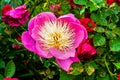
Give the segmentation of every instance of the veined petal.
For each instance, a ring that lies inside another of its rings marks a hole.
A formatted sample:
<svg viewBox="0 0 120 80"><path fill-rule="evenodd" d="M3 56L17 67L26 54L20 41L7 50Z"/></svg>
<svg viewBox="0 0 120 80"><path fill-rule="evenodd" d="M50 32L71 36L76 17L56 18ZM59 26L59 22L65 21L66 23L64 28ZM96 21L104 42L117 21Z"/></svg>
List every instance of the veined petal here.
<svg viewBox="0 0 120 80"><path fill-rule="evenodd" d="M66 59L64 60L56 59L56 60L59 65L63 70L68 71L72 63L77 62L79 62L79 60L77 56L74 56L76 57Z"/></svg>
<svg viewBox="0 0 120 80"><path fill-rule="evenodd" d="M60 60L64 59L62 60L70 58L71 57L75 57L75 49L72 49L68 51L61 51L57 49L53 48L51 48L50 51L53 56L58 59L62 59Z"/></svg>
<svg viewBox="0 0 120 80"><path fill-rule="evenodd" d="M53 13L49 12L45 12L38 14L35 19L35 23L33 24L41 26L44 25L45 22L48 21L46 22L50 21L53 22L51 21L56 21L56 17Z"/></svg>
<svg viewBox="0 0 120 80"><path fill-rule="evenodd" d="M70 25L75 31L76 35L75 36L74 47L77 48L82 41L87 39L87 33L84 27L83 29L83 26L75 23L74 23L70 23Z"/></svg>
<svg viewBox="0 0 120 80"><path fill-rule="evenodd" d="M44 50L40 43L38 42L36 42L36 48L38 51L38 53L37 54L42 57L45 58L50 58L54 56L50 54L52 53L49 52L49 50Z"/></svg>
<svg viewBox="0 0 120 80"><path fill-rule="evenodd" d="M34 26L34 23L35 17L31 19L28 24L28 28L29 34L32 34L32 30Z"/></svg>
<svg viewBox="0 0 120 80"><path fill-rule="evenodd" d="M75 18L73 14L66 14L68 15L60 16L58 19L58 21L68 22L66 23L74 22L80 24L80 21L79 20Z"/></svg>

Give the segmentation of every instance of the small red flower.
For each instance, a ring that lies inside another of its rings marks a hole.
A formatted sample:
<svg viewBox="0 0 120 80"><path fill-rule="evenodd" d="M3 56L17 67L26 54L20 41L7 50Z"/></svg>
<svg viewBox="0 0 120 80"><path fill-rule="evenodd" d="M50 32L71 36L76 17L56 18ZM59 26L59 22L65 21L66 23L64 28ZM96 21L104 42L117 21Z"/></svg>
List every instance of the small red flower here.
<svg viewBox="0 0 120 80"><path fill-rule="evenodd" d="M20 49L21 47L21 46L15 43L14 44L13 42L12 47L16 49ZM21 42L21 36L16 36L16 38L15 39L20 42Z"/></svg>
<svg viewBox="0 0 120 80"><path fill-rule="evenodd" d="M77 7L82 8L82 5L75 4L73 0L68 0L69 4L70 2L71 8L73 8Z"/></svg>
<svg viewBox="0 0 120 80"><path fill-rule="evenodd" d="M2 79L4 80L18 80L20 79L16 78L7 77L7 78Z"/></svg>
<svg viewBox="0 0 120 80"><path fill-rule="evenodd" d="M109 6L115 2L117 1L115 0L106 0L106 1Z"/></svg>
<svg viewBox="0 0 120 80"><path fill-rule="evenodd" d="M120 80L120 74L118 74L118 80Z"/></svg>
<svg viewBox="0 0 120 80"><path fill-rule="evenodd" d="M79 45L79 47L77 49L77 53L80 60L85 60L83 59L87 60L85 59L89 60L92 59L95 54L96 54L96 50L93 46L93 42L92 39L89 38L86 40L87 41Z"/></svg>
<svg viewBox="0 0 120 80"><path fill-rule="evenodd" d="M93 32L97 25L94 21L89 18L83 18L81 19L80 20L81 23L84 27L85 25L86 30L89 32Z"/></svg>
<svg viewBox="0 0 120 80"><path fill-rule="evenodd" d="M117 2L118 6L120 6L120 0L115 1Z"/></svg>

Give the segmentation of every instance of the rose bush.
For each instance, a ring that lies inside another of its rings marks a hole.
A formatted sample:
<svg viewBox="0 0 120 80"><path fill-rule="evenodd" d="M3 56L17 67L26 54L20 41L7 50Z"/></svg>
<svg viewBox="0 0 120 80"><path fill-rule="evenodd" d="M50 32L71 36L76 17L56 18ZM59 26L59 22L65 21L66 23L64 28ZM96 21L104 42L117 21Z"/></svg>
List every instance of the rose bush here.
<svg viewBox="0 0 120 80"><path fill-rule="evenodd" d="M120 26L120 0L14 0L1 0L0 9L1 13L0 16L0 80L120 80Z"/></svg>

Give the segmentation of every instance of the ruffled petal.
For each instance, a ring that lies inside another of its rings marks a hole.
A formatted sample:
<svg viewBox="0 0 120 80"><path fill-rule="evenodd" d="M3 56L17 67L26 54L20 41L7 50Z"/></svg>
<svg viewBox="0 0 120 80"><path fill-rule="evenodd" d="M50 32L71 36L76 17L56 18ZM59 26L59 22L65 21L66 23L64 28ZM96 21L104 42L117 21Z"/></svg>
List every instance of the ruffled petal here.
<svg viewBox="0 0 120 80"><path fill-rule="evenodd" d="M87 31L86 30L82 25L74 23L70 23L70 27L74 29L76 34L75 33L75 38L74 45L73 45L76 49L82 41L86 40L88 36L87 35Z"/></svg>
<svg viewBox="0 0 120 80"><path fill-rule="evenodd" d="M28 31L24 32L22 34L22 42L25 48L26 48L30 51L35 52L37 52L35 48L35 45L36 43L31 36L30 36Z"/></svg>
<svg viewBox="0 0 120 80"><path fill-rule="evenodd" d="M29 34L32 34L32 30L34 26L34 23L35 17L31 19L28 24L28 28Z"/></svg>
<svg viewBox="0 0 120 80"><path fill-rule="evenodd" d="M72 63L77 62L79 62L79 60L77 56L75 56L75 57L63 60L57 59L56 60L59 65L63 70L68 71Z"/></svg>
<svg viewBox="0 0 120 80"><path fill-rule="evenodd" d="M56 17L53 13L49 12L45 12L38 14L35 19L35 23L33 24L40 26L44 25L45 21L46 22L52 21L50 22L55 21L56 21Z"/></svg>
<svg viewBox="0 0 120 80"><path fill-rule="evenodd" d="M60 16L58 19L58 21L67 22L68 23L72 22L80 24L80 21L76 18L75 18L73 14L66 14L68 15Z"/></svg>
<svg viewBox="0 0 120 80"><path fill-rule="evenodd" d="M75 52L76 52L75 48L68 51L61 51L57 49L53 48L51 48L50 51L53 56L58 59L64 59L62 60L67 59L71 57L74 57L75 56Z"/></svg>

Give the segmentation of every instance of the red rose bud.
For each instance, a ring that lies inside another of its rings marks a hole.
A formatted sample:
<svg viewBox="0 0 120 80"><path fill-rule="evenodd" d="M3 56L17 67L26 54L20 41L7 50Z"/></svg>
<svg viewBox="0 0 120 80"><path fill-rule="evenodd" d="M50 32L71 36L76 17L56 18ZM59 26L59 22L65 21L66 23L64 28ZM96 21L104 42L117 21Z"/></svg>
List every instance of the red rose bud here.
<svg viewBox="0 0 120 80"><path fill-rule="evenodd" d="M81 19L80 20L81 24L85 27L88 32L94 32L94 28L95 29L97 25L94 21L89 18L83 18Z"/></svg>
<svg viewBox="0 0 120 80"><path fill-rule="evenodd" d="M93 58L93 57L96 53L96 50L93 46L89 39L87 41L79 45L79 47L77 49L77 53L80 60L84 60L85 59L89 60Z"/></svg>
<svg viewBox="0 0 120 80"><path fill-rule="evenodd" d="M73 8L77 7L82 8L82 5L75 4L73 0L68 0L69 4L70 2L71 8Z"/></svg>
<svg viewBox="0 0 120 80"><path fill-rule="evenodd" d="M116 0L106 0L106 1L109 6L113 4Z"/></svg>
<svg viewBox="0 0 120 80"><path fill-rule="evenodd" d="M21 46L15 43L14 44L13 42L12 47L16 49L20 49L21 47ZM15 39L20 42L21 42L21 36L16 36L16 38Z"/></svg>

